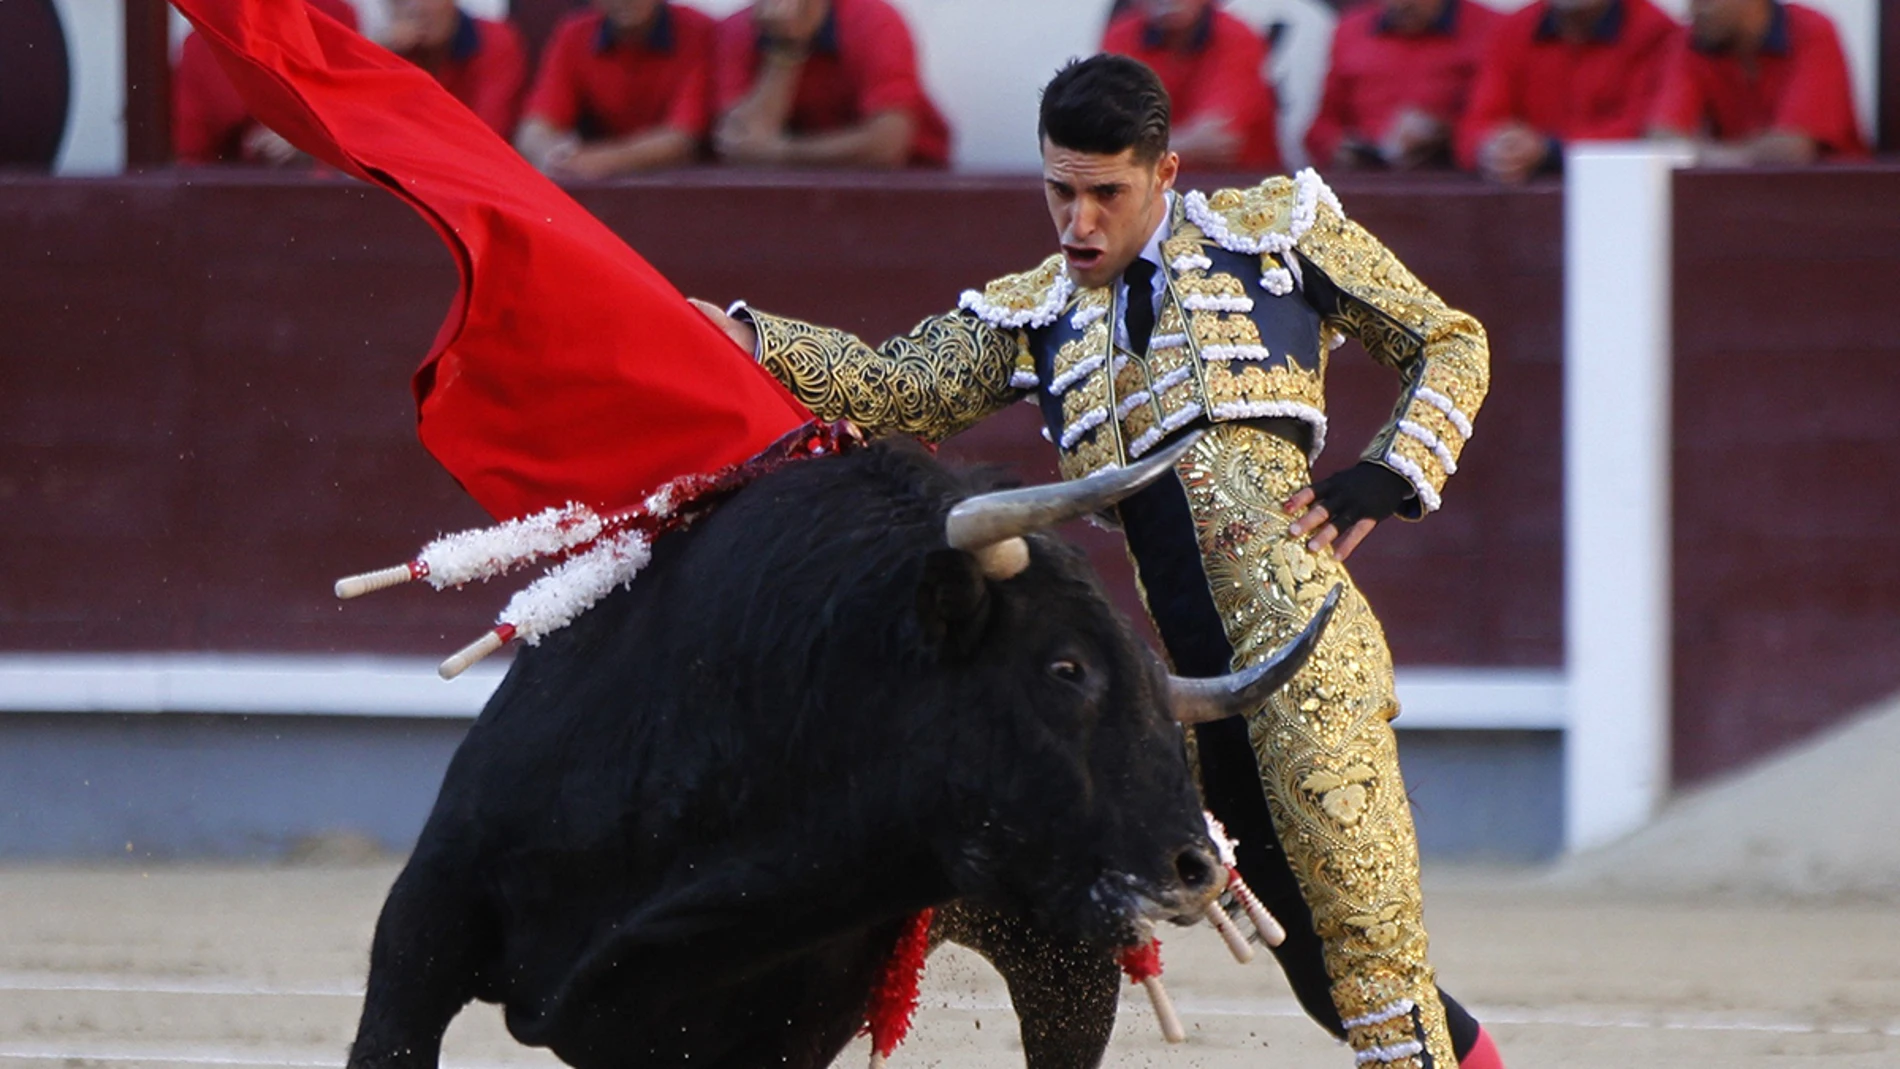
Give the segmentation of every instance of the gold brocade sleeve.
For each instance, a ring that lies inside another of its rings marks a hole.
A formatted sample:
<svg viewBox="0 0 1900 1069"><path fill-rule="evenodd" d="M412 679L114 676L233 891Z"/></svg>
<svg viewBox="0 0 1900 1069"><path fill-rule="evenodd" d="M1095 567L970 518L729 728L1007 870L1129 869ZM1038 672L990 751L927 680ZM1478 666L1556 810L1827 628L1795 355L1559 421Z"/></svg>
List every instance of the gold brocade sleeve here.
<svg viewBox="0 0 1900 1069"><path fill-rule="evenodd" d="M1305 280L1324 318L1323 332L1338 331L1359 340L1373 358L1399 371L1405 386L1389 421L1362 456L1403 474L1416 488L1418 507L1408 519L1438 509L1442 490L1472 432L1472 422L1487 392L1489 372L1488 342L1483 328L1473 317L1447 306L1369 233L1322 200L1313 226L1301 236L1295 251L1325 277Z"/></svg>
<svg viewBox="0 0 1900 1069"><path fill-rule="evenodd" d="M935 442L951 436L1021 397L1034 382L1033 364L1023 331L994 328L971 315L956 313L925 319L905 335L895 337L874 348L846 332L751 310L749 316L759 336L759 362L815 414L824 420L850 419L874 435L904 433Z"/></svg>

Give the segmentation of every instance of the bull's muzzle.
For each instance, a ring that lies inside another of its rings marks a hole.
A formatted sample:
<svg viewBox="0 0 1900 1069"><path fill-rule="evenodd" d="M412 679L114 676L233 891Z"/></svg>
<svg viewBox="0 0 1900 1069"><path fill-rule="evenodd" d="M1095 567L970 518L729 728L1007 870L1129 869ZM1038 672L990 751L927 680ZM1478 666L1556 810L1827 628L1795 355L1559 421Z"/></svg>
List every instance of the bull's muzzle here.
<svg viewBox="0 0 1900 1069"><path fill-rule="evenodd" d="M948 545L975 555L986 576L994 581L1010 578L1022 572L1030 562L1024 535L1107 509L1145 487L1173 467L1195 444L1202 432L1196 430L1135 465L1101 471L1081 479L984 494L965 499L951 509L945 525Z"/></svg>
<svg viewBox="0 0 1900 1069"><path fill-rule="evenodd" d="M1317 644L1341 597L1343 587L1335 585L1301 634L1261 662L1239 672L1212 678L1168 677L1168 703L1174 719L1186 724L1203 723L1251 713L1264 706L1269 697L1301 670Z"/></svg>

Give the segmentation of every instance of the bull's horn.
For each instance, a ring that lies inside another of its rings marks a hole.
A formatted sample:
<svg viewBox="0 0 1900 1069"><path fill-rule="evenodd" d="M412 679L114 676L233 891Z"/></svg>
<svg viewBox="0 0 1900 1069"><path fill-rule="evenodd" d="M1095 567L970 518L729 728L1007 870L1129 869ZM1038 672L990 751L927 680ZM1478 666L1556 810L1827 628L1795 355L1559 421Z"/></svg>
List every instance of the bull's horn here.
<svg viewBox="0 0 1900 1069"><path fill-rule="evenodd" d="M1136 465L1099 472L1086 478L1054 484L987 493L967 498L952 508L946 522L946 538L950 546L976 555L986 575L993 579L1009 578L1027 567L1029 559L1023 535L1108 508L1135 493L1167 471L1193 446L1202 432L1195 431Z"/></svg>
<svg viewBox="0 0 1900 1069"><path fill-rule="evenodd" d="M1208 722L1253 712L1264 706L1268 698L1300 670L1317 644L1335 609L1343 588L1335 585L1302 633L1262 662L1239 672L1212 678L1186 678L1170 675L1168 701L1175 720L1189 724Z"/></svg>

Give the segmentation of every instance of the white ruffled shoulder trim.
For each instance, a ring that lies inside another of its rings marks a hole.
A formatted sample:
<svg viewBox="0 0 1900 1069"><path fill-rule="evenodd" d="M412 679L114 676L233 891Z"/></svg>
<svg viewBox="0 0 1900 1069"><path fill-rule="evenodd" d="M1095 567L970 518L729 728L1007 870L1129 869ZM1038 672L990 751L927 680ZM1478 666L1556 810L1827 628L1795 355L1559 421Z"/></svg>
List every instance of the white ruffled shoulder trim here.
<svg viewBox="0 0 1900 1069"><path fill-rule="evenodd" d="M1268 230L1262 233L1236 233L1222 214L1211 207L1206 195L1200 191L1189 191L1184 198L1185 214L1208 238L1229 251L1254 255L1290 253L1298 241L1316 224L1319 205L1324 205L1343 218L1344 213L1336 195L1313 168L1305 168L1293 177L1293 200L1286 231Z"/></svg>
<svg viewBox="0 0 1900 1069"><path fill-rule="evenodd" d="M1023 307L995 303L981 290L967 290L961 296L958 307L972 313L990 325L1002 329L1038 329L1053 323L1073 293L1074 285L1066 274L1057 274L1043 293L1041 300L1033 306Z"/></svg>

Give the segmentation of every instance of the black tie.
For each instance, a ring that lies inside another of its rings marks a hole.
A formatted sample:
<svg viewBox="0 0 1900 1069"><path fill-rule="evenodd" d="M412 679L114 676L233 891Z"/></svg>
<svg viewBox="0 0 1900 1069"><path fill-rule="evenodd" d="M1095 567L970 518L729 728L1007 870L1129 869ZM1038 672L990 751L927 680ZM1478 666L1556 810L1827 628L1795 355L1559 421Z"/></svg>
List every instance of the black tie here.
<svg viewBox="0 0 1900 1069"><path fill-rule="evenodd" d="M1137 354L1145 354L1155 326L1153 279L1157 268L1151 261L1138 257L1126 269L1123 276L1128 292L1124 323L1128 336L1130 349Z"/></svg>

